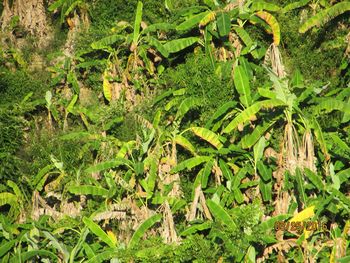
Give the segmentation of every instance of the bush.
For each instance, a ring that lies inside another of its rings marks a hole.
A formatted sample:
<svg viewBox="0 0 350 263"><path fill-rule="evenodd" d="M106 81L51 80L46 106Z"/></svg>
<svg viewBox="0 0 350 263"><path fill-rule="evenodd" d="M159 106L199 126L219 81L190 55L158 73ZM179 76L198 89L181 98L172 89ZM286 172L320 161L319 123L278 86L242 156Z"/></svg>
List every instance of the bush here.
<svg viewBox="0 0 350 263"><path fill-rule="evenodd" d="M226 77L220 78L214 71L210 63L210 59L201 52L197 54L188 56L185 63L179 65L174 68L170 68L162 75L162 79L167 89L175 89L187 88L186 96L191 97L198 98L202 101L200 119L202 123L208 120L219 106L233 99L234 93L234 86L231 77Z"/></svg>
<svg viewBox="0 0 350 263"><path fill-rule="evenodd" d="M345 36L346 32L342 29L338 27L338 23L332 23L321 28L316 28L304 34L298 32L300 25L301 10L295 10L284 14L279 14L276 17L281 27L281 38L286 67L290 73L291 73L298 69L303 73L307 80L311 81L318 80L322 83L326 83L331 80L332 87L338 85L340 80L340 70L338 70L344 54L344 49L340 48L327 48L325 44L329 41L335 40L338 36ZM348 19L340 18L346 24ZM281 6L288 4L284 3Z"/></svg>
<svg viewBox="0 0 350 263"><path fill-rule="evenodd" d="M42 94L44 94L46 89L45 85L41 81L41 79L35 79L35 80L24 71L21 70L11 71L4 67L0 67L0 105L8 104L9 106L15 102L21 101L28 93L33 92L33 98L35 99L42 98Z"/></svg>
<svg viewBox="0 0 350 263"><path fill-rule="evenodd" d="M23 121L18 117L12 115L5 111L0 109L0 172L0 180L3 182L10 179L18 178L18 168L20 161L16 154L22 146L23 142Z"/></svg>

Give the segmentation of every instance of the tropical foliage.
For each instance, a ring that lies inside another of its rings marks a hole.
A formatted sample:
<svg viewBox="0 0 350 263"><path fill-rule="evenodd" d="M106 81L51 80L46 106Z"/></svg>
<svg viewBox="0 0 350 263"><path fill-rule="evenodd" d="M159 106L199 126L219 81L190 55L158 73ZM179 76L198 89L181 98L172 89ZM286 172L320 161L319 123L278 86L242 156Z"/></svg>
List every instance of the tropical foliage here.
<svg viewBox="0 0 350 263"><path fill-rule="evenodd" d="M0 71L0 262L288 262L350 262L350 208L350 87L349 60L350 52L349 15L350 5L348 1L270 1L168 0L120 1L58 0L47 2L44 18L52 23L51 36L47 36L47 46L43 46L38 36L21 26L21 16L13 16L10 21L1 19ZM2 1L2 12L12 12L20 1Z"/></svg>

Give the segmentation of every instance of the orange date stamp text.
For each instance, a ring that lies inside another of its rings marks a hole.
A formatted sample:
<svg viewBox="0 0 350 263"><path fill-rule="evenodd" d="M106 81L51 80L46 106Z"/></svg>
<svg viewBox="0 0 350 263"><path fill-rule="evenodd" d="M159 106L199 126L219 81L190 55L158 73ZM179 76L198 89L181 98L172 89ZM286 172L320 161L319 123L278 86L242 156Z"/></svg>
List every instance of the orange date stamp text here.
<svg viewBox="0 0 350 263"><path fill-rule="evenodd" d="M301 234L305 228L306 231L318 231L316 230L322 231L326 231L327 227L325 223L320 221L310 221L302 222L298 221L294 222L276 221L274 225L275 230L278 231L282 231L295 232L299 234Z"/></svg>

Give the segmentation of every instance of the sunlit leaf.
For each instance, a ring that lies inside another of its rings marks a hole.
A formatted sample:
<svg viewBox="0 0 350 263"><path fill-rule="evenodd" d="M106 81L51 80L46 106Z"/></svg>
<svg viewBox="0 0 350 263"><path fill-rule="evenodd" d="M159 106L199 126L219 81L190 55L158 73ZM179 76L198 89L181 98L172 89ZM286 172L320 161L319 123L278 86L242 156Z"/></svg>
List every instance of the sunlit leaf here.
<svg viewBox="0 0 350 263"><path fill-rule="evenodd" d="M196 135L202 139L205 140L211 144L218 149L222 148L223 147L222 143L221 143L218 135L208 129L200 127L192 127L191 129L195 135Z"/></svg>
<svg viewBox="0 0 350 263"><path fill-rule="evenodd" d="M83 219L84 224L88 227L90 231L96 235L98 237L111 248L115 248L116 246L116 242L104 231L102 229L99 225L92 221L92 219L85 217Z"/></svg>
<svg viewBox="0 0 350 263"><path fill-rule="evenodd" d="M280 7L274 4L262 1L256 1L258 2L253 2L250 8L250 11L254 12L257 11L265 10L267 11L276 12L280 10Z"/></svg>
<svg viewBox="0 0 350 263"><path fill-rule="evenodd" d="M201 101L200 99L188 97L183 100L182 101L179 106L176 114L175 119L181 119L189 110L199 106L200 104L201 106Z"/></svg>
<svg viewBox="0 0 350 263"><path fill-rule="evenodd" d="M144 221L137 229L134 233L128 245L129 248L132 248L136 246L149 228L150 228L156 223L160 221L162 217L163 216L159 214L155 214Z"/></svg>
<svg viewBox="0 0 350 263"><path fill-rule="evenodd" d="M231 23L229 15L226 13L220 13L217 17L217 25L219 32L220 36L227 36L229 34L231 27Z"/></svg>
<svg viewBox="0 0 350 263"><path fill-rule="evenodd" d="M186 169L189 170L201 164L210 160L211 158L212 157L204 156L197 156L190 158L180 163L171 170L171 173L176 173L178 172Z"/></svg>
<svg viewBox="0 0 350 263"><path fill-rule="evenodd" d="M143 4L141 1L138 1L137 5L135 18L134 25L133 40L133 44L135 45L137 44L140 32L140 27L142 18L142 14Z"/></svg>
<svg viewBox="0 0 350 263"><path fill-rule="evenodd" d="M175 53L180 51L188 47L193 45L194 43L198 42L199 38L195 37L190 37L186 38L181 38L172 40L167 42L164 46L169 53Z"/></svg>
<svg viewBox="0 0 350 263"><path fill-rule="evenodd" d="M235 67L234 72L234 81L235 87L237 91L240 96L239 98L241 102L245 107L249 107L250 106L252 101L251 97L251 93L248 75L242 66L239 65Z"/></svg>
<svg viewBox="0 0 350 263"><path fill-rule="evenodd" d="M302 211L298 213L294 216L293 217L290 221L291 222L299 222L306 221L308 219L312 218L314 215L315 207L314 205L306 208Z"/></svg>
<svg viewBox="0 0 350 263"><path fill-rule="evenodd" d="M273 36L274 43L277 47L279 45L280 41L280 27L278 21L275 19L276 18L269 13L264 11L258 11L258 12L254 14L259 17L265 21L271 28Z"/></svg>
<svg viewBox="0 0 350 263"><path fill-rule="evenodd" d="M229 123L223 131L223 133L228 133L232 131L234 129L240 124L246 123L246 122L250 120L252 116L254 116L263 108L271 108L284 105L283 101L277 100L266 100L264 101L260 101L255 103L241 112Z"/></svg>
<svg viewBox="0 0 350 263"><path fill-rule="evenodd" d="M208 208L209 206L210 211L214 216L216 220L220 221L230 228L231 232L232 231L236 230L237 227L235 223L231 217L225 210L222 206L209 199L207 201Z"/></svg>
<svg viewBox="0 0 350 263"><path fill-rule="evenodd" d="M300 0L302 1L293 2L289 4L284 7L283 6L282 12L285 13L289 12L289 11L303 7L307 5L311 0Z"/></svg>
<svg viewBox="0 0 350 263"><path fill-rule="evenodd" d="M103 49L112 45L117 42L125 39L125 37L121 35L117 34L113 34L115 35L108 36L101 39L92 43L91 46L94 49Z"/></svg>
<svg viewBox="0 0 350 263"><path fill-rule="evenodd" d="M78 186L69 186L67 190L71 193L73 194L80 195L95 195L107 197L109 193L109 190L106 189L98 186L86 185L80 185Z"/></svg>
<svg viewBox="0 0 350 263"><path fill-rule="evenodd" d="M350 2L346 1L345 1L335 4L335 5L321 11L314 16L307 20L299 29L299 33L304 33L310 29L315 26L321 26L325 24L334 18L350 10Z"/></svg>
<svg viewBox="0 0 350 263"><path fill-rule="evenodd" d="M112 86L109 81L108 78L108 74L106 70L103 75L103 93L105 97L108 100L106 101L111 101L112 97Z"/></svg>
<svg viewBox="0 0 350 263"><path fill-rule="evenodd" d="M176 30L181 31L188 30L196 26L198 26L202 19L207 16L209 12L207 11L208 12L203 12L193 16L189 18L185 21L180 24L176 27Z"/></svg>
<svg viewBox="0 0 350 263"><path fill-rule="evenodd" d="M176 143L176 144L180 145L184 148L191 152L194 155L196 155L196 150L194 146L184 137L180 135L176 135L174 139L174 140Z"/></svg>

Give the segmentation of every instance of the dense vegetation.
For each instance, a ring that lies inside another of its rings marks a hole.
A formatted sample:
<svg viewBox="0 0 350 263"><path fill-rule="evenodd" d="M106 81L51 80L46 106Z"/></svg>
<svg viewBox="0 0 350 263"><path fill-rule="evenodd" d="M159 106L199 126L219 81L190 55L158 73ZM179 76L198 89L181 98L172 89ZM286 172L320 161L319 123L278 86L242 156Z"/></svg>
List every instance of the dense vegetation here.
<svg viewBox="0 0 350 263"><path fill-rule="evenodd" d="M350 70L350 1L303 0L297 1L263 0L172 0L116 1L98 0L14 1L2 0L1 4L0 69L0 262L301 262L350 262Z"/></svg>

